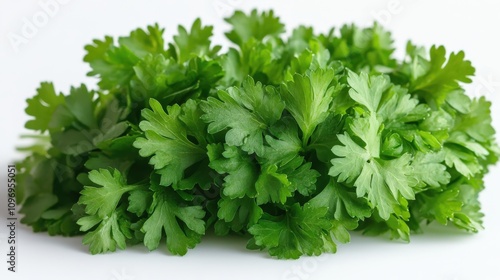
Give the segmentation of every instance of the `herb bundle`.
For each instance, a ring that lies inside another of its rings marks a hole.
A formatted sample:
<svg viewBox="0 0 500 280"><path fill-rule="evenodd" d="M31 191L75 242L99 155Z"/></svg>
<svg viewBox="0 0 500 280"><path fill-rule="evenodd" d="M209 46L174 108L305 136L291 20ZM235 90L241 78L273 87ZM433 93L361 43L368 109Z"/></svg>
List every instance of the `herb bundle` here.
<svg viewBox="0 0 500 280"><path fill-rule="evenodd" d="M18 201L22 205L23 223L52 235L84 235L83 240L93 254L123 249L128 245L142 243L150 250L158 248L163 239L170 253L182 255L199 243L206 232L212 229L217 235L240 234L249 237L248 248L265 250L278 258L294 258L336 251L336 244L349 242L349 231L358 230L370 235L389 233L391 237L408 241L411 232L420 232L422 224L434 221L473 232L482 228L479 198L487 168L498 160L499 150L495 142L489 103L484 97L471 99L460 84L470 83L475 71L462 52L448 54L443 46L433 46L429 51L408 42L405 60L394 59L391 34L377 24L365 29L350 24L321 35L305 25L295 28L288 37L284 36L285 27L273 13L252 11L248 14L238 12L226 19L233 29L225 35L234 45L225 52L211 43L212 27L203 25L198 18L188 30L181 26L171 42L164 42L163 31L158 25L132 31L128 36L95 40L87 47L84 59L91 67L90 75L99 79L97 89L91 89L83 85L71 88L66 95L58 92L52 83L42 82L35 96L27 100L26 113L31 117L25 127L36 132L36 145L22 149L30 154L19 164Z"/></svg>

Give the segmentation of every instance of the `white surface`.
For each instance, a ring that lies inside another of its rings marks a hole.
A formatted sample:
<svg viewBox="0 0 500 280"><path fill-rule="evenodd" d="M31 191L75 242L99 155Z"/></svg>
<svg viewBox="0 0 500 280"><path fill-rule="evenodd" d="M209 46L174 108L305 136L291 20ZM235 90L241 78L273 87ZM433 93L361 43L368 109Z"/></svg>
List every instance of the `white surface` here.
<svg viewBox="0 0 500 280"><path fill-rule="evenodd" d="M410 244L406 244L354 234L351 244L341 246L336 254L290 261L270 259L266 253L245 250L245 239L233 238L207 237L184 257L171 256L165 252L165 248L149 253L140 245L117 253L91 256L78 238L50 237L44 233L35 234L23 226L18 229L18 273L7 272L6 256L7 252L5 217L6 213L5 198L6 165L16 157L14 146L19 145L18 135L23 133L25 99L33 95L40 81L54 81L57 89L66 92L70 86L84 82L92 86L96 80L85 77L89 67L82 62L83 46L95 38L127 34L130 30L157 22L166 29L166 38L170 38L179 24L190 25L196 17L201 17L203 23L215 25L215 42L224 43L222 33L228 28L222 19L236 9L273 8L286 24L288 29L299 24L308 24L321 31L350 22L366 25L377 19L393 32L400 55L408 39L419 45L443 44L450 50L464 50L477 69L477 77L474 84L468 87L470 94L488 96L493 102L493 115L495 127L499 131L500 54L499 45L500 7L497 1L413 1L405 0L359 1L252 1L234 0L182 1L65 1L43 27L39 28L16 52L9 40L12 33L21 34L25 18L30 21L44 11L38 1L0 0L0 127L1 131L0 160L0 219L0 279L104 279L108 280L171 279L438 279L446 280L477 279L500 279L500 214L499 167L494 167L486 180L486 189L481 196L485 218L485 230L476 235L470 235L432 228L423 235L414 235Z"/></svg>

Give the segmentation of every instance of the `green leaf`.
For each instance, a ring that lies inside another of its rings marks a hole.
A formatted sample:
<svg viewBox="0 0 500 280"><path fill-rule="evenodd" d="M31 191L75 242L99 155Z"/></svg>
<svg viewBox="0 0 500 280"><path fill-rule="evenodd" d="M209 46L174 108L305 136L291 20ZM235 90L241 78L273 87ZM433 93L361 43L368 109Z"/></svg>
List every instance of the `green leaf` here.
<svg viewBox="0 0 500 280"><path fill-rule="evenodd" d="M464 183L458 186L459 192L457 198L462 204L460 212L455 213L451 219L454 225L462 229L472 232L477 232L483 228L482 223L483 223L482 219L484 215L481 211L481 205L479 201L479 191L484 188L482 178L475 178Z"/></svg>
<svg viewBox="0 0 500 280"><path fill-rule="evenodd" d="M22 209L19 212L26 215L21 221L24 223L29 224L33 223L40 219L44 213L58 202L58 197L50 193L41 193L27 198L23 205Z"/></svg>
<svg viewBox="0 0 500 280"><path fill-rule="evenodd" d="M388 90L391 85L388 77L384 76L369 76L365 73L362 73L359 75L351 71L348 77L348 83L351 88L349 92L350 97L357 102L367 108L369 112L377 112L384 92Z"/></svg>
<svg viewBox="0 0 500 280"><path fill-rule="evenodd" d="M139 216L141 216L147 211L149 207L152 203L152 192L145 188L138 188L131 191L129 197L128 196L129 205L127 209L128 212L134 213Z"/></svg>
<svg viewBox="0 0 500 280"><path fill-rule="evenodd" d="M219 100L210 96L206 101L201 103L201 108L205 113L201 118L208 123L208 131L211 135L227 129L225 136L227 145L239 146L246 152L262 155L264 150L263 141L263 132L270 126L280 119L284 105L274 88L270 86L265 87L259 82L255 83L250 77L246 79L241 88L229 88L228 91L218 91Z"/></svg>
<svg viewBox="0 0 500 280"><path fill-rule="evenodd" d="M110 215L116 208L123 194L138 187L134 185L127 185L126 180L118 170L114 169L112 174L108 169L100 169L99 171L93 170L89 172L89 179L94 183L102 187L85 186L81 192L81 196L78 203L85 205L85 212L89 215L95 215L101 218L104 218Z"/></svg>
<svg viewBox="0 0 500 280"><path fill-rule="evenodd" d="M363 232L364 235L375 236L388 232L390 233L390 239L400 239L409 243L410 239L410 229L408 225L403 218L398 217L392 214L387 220L382 220L378 217L375 216L374 220L370 221L368 225L365 225L365 228ZM407 208L407 205L403 206Z"/></svg>
<svg viewBox="0 0 500 280"><path fill-rule="evenodd" d="M141 100L147 100L150 98L157 98L161 95L165 95L169 84L172 84L179 80L184 79L184 74L180 66L172 59L167 58L162 54L155 54L157 55L148 54L133 67L135 78L131 80L131 85L134 90L131 93L133 98L138 101ZM166 98L166 95L161 97Z"/></svg>
<svg viewBox="0 0 500 280"><path fill-rule="evenodd" d="M465 177L469 178L477 174L482 171L483 167L479 163L477 158L469 151L465 150L459 146L455 145L446 145L443 149L445 157L445 162L448 167L453 167L460 173Z"/></svg>
<svg viewBox="0 0 500 280"><path fill-rule="evenodd" d="M286 117L268 129L271 135L266 135L265 138L268 146L264 147L265 151L261 161L265 164L279 164L281 167L300 155L300 153L304 151L302 144L299 138L297 125L290 117Z"/></svg>
<svg viewBox="0 0 500 280"><path fill-rule="evenodd" d="M138 57L142 58L148 54L155 53L163 53L165 45L163 38L164 29L160 28L157 24L153 25L147 26L147 31L143 29L139 28L131 32L129 36L125 37L120 37L118 41L120 45L122 45L134 53Z"/></svg>
<svg viewBox="0 0 500 280"><path fill-rule="evenodd" d="M446 102L460 113L466 114L470 112L471 100L469 96L468 97L464 91L465 90L456 90L451 92L447 95Z"/></svg>
<svg viewBox="0 0 500 280"><path fill-rule="evenodd" d="M175 50L177 58L177 62L181 64L188 60L192 57L207 57L214 58L219 50L220 50L220 46L216 46L211 49L211 39L213 27L211 26L207 26L203 27L200 19L196 19L193 24L189 32L182 26L178 26L178 35L174 35L175 46Z"/></svg>
<svg viewBox="0 0 500 280"><path fill-rule="evenodd" d="M173 254L180 255L185 255L188 249L194 248L195 245L200 242L202 236L205 232L205 223L203 220L205 213L201 206L183 206L180 202L180 197L174 192L165 188L163 191L156 191L153 196L153 202L148 211L149 215L141 230L144 234L144 244L149 250L153 250L157 248L164 232L166 236L167 249Z"/></svg>
<svg viewBox="0 0 500 280"><path fill-rule="evenodd" d="M53 85L54 84L45 82L46 83L41 83L40 87L37 90L37 94L32 98L26 100L28 105L25 111L28 115L34 117L34 119L28 120L25 125L26 128L33 130L38 130L43 132L51 128L50 125L52 117L58 107L59 106L65 104L65 98L62 94L57 95Z"/></svg>
<svg viewBox="0 0 500 280"><path fill-rule="evenodd" d="M217 217L229 225L232 231L237 232L242 230L246 230L250 227L257 223L262 216L263 212L262 208L257 205L255 199L247 197L233 199L223 196L218 202L218 206Z"/></svg>
<svg viewBox="0 0 500 280"><path fill-rule="evenodd" d="M458 130L464 131L466 133L476 141L482 143L488 142L494 137L495 131L492 125L491 109L491 102L487 101L484 97L471 101L470 110L467 114L463 115L459 115L456 121L455 126Z"/></svg>
<svg viewBox="0 0 500 280"><path fill-rule="evenodd" d="M48 194L53 193L54 183L55 179L57 178L54 173L55 167L57 163L54 159L47 158L45 155L33 154L24 159L22 162L15 164L18 169L16 191L16 195L17 203L24 204L26 199L37 194ZM37 216L41 214L39 211L34 211L29 214L25 212L27 216L32 214ZM35 198L33 201L38 202ZM20 210L21 214L24 210Z"/></svg>
<svg viewBox="0 0 500 280"><path fill-rule="evenodd" d="M379 108L377 112L387 123L386 127L395 126L399 123L407 124L425 119L429 115L428 108L425 104L419 104L419 100L411 96L405 88L398 86L391 86L388 91L386 91L382 98Z"/></svg>
<svg viewBox="0 0 500 280"><path fill-rule="evenodd" d="M308 196L312 194L316 189L316 183L318 178L321 174L319 172L312 168L312 163L310 162L303 163L303 158L297 158L296 162L300 164L291 164L281 168L279 171L286 174L287 178L290 183L290 189L298 191L301 195Z"/></svg>
<svg viewBox="0 0 500 280"><path fill-rule="evenodd" d="M161 185L168 186L172 184L176 184L184 177L184 173L186 169L206 157L206 150L188 139L185 125L179 118L181 111L181 107L177 105L167 107L168 114L163 109L161 105L158 101L151 99L150 104L152 110L148 109L143 110L142 114L145 120L141 122L139 126L145 133L145 138L139 137L134 143L134 147L139 148L139 154L143 157L151 157L150 164L153 165L157 173L161 175Z"/></svg>
<svg viewBox="0 0 500 280"><path fill-rule="evenodd" d="M222 193L226 196L232 199L237 198L241 198L245 196L252 197L256 195L255 183L258 178L258 168L250 156L236 147L227 145L208 145L208 154L210 161L209 166L220 174L227 174L224 178L224 182L222 185Z"/></svg>
<svg viewBox="0 0 500 280"><path fill-rule="evenodd" d="M196 139L200 146L205 146L207 139L207 124L201 119L203 112L200 106L200 102L191 99L185 102L182 106L182 112L179 118L185 125L187 134L192 136Z"/></svg>
<svg viewBox="0 0 500 280"><path fill-rule="evenodd" d="M147 31L139 28L131 32L129 36L118 38L119 46L114 45L113 38L107 36L102 40L94 40L93 44L85 46L87 53L84 58L84 61L89 63L92 69L88 74L90 76L97 76L100 78L99 85L102 89L110 89L118 87L128 87L130 82L134 75L134 71L133 67L143 58L147 55L165 53L163 35L164 30L157 25L147 27Z"/></svg>
<svg viewBox="0 0 500 280"><path fill-rule="evenodd" d="M95 106L94 101L94 92L88 90L86 86L82 84L79 88L71 87L70 93L65 99L65 104L67 108L75 118L76 120L80 122L84 125L89 128L97 128L97 121L94 115Z"/></svg>
<svg viewBox="0 0 500 280"><path fill-rule="evenodd" d="M457 198L459 191L454 189L450 189L436 194L431 196L427 195L423 195L421 198L422 209L420 211L431 217L440 223L446 225L451 218L453 218L455 213L460 212L462 204Z"/></svg>
<svg viewBox="0 0 500 280"><path fill-rule="evenodd" d="M316 127L327 118L334 92L336 83L334 71L332 69L324 70L320 69L305 75L295 74L293 80L281 87L280 93L286 105L286 109L295 119L303 134L303 143L306 144Z"/></svg>
<svg viewBox="0 0 500 280"><path fill-rule="evenodd" d="M60 151L65 154L70 155L79 155L84 154L93 150L96 148L92 140L93 140L87 130L67 129L69 130L58 132L52 133L52 145Z"/></svg>
<svg viewBox="0 0 500 280"><path fill-rule="evenodd" d="M93 227L98 223L100 224L96 229L87 233L83 239L83 245L89 245L90 253L95 254L111 251L109 252L114 252L117 248L121 249L125 249L126 245L126 240L131 238L131 234L128 228L130 222L126 222L120 212L113 211L109 217L102 218L95 216L87 216L79 220L78 223L81 227L81 231L86 231Z"/></svg>
<svg viewBox="0 0 500 280"><path fill-rule="evenodd" d="M335 145L339 144L338 135L343 131L345 119L343 116L330 114L316 129L311 137L311 140L308 146L309 149L314 149L319 160L323 162L328 162L333 156L331 149Z"/></svg>
<svg viewBox="0 0 500 280"><path fill-rule="evenodd" d="M332 179L331 179L322 191L308 202L311 206L317 208L326 207L328 210L327 215L333 222L332 232L336 239L343 243L346 243L350 241L348 230L354 230L358 225L358 221L370 216L371 216L371 209L366 200L362 198L358 198L355 192L349 191L349 189Z"/></svg>
<svg viewBox="0 0 500 280"><path fill-rule="evenodd" d="M85 46L87 53L83 61L88 62L92 70L86 75L93 76L97 76L101 79L98 84L102 89L111 89L117 87L122 87L127 86L134 73L133 71L133 67L140 59L130 50L124 47L118 47L114 46L112 38L107 36L104 41L96 40L93 41L94 44Z"/></svg>
<svg viewBox="0 0 500 280"><path fill-rule="evenodd" d="M262 249L267 249L269 254L278 258L297 259L302 255L320 255L324 250L324 248L331 248L335 246L331 244L324 244L331 242L328 235L331 224L328 220L324 218L328 208L315 208L307 204L302 206L295 204L288 208L284 216L276 217L263 217L257 224L252 226L248 231L253 235L255 244Z"/></svg>
<svg viewBox="0 0 500 280"><path fill-rule="evenodd" d="M451 53L448 59L446 57L446 49L442 46L439 47L433 46L430 51L430 56L429 61L425 61L425 72L410 83L410 92L414 92L426 100L430 105L441 105L446 99L448 94L459 87L459 82L467 83L471 82L470 76L474 75L475 70L470 61L464 59L465 55L462 51L455 53Z"/></svg>
<svg viewBox="0 0 500 280"><path fill-rule="evenodd" d="M391 214L397 212L399 203L398 202L400 195L406 199L414 199L414 190L411 188L417 183L410 177L412 170L410 166L411 156L407 154L392 160L385 160L380 158L379 150L380 148L380 134L378 131L380 124L375 117L370 117L368 122L364 119L356 119L351 126L352 131L366 144L365 148L358 145L347 133L343 135L339 135L339 139L342 145L337 145L332 148L333 153L338 157L331 160L332 166L329 172L329 176L338 177L339 182L353 182L356 189L356 193L358 197L366 196L369 202L378 209L379 215L384 219L388 219Z"/></svg>
<svg viewBox="0 0 500 280"><path fill-rule="evenodd" d="M394 50L393 43L390 32L383 29L381 25L375 23L373 27L363 28L353 25L343 25L340 29L340 36L338 36L336 30L332 28L327 34L322 34L318 37L320 41L330 52L334 60L339 60L348 68L356 72L369 71L377 73L391 71L391 68L396 67L397 63L392 56Z"/></svg>
<svg viewBox="0 0 500 280"><path fill-rule="evenodd" d="M276 44L270 42L266 43L255 39L251 39L241 46L239 51L231 47L226 54L222 55L220 60L225 72L223 80L225 86L235 85L239 86L249 75L256 81L273 85L279 85L283 80L283 76L286 68L287 58L279 58L283 55L281 49L276 46Z"/></svg>
<svg viewBox="0 0 500 280"><path fill-rule="evenodd" d="M273 11L263 12L260 15L256 10L252 10L252 12L248 15L240 11L236 11L231 17L225 19L233 28L231 32L226 33L227 38L234 43L241 46L251 38L261 41L270 36L278 36L284 32L284 25L280 22L278 17L275 17Z"/></svg>
<svg viewBox="0 0 500 280"><path fill-rule="evenodd" d="M430 187L437 188L443 185L447 185L450 181L451 176L447 171L446 167L443 163L445 158L443 152L435 153L428 153L426 154L418 152L414 157L411 165L413 169L413 173L415 177L418 181L417 186L421 188L425 187L427 185Z"/></svg>
<svg viewBox="0 0 500 280"><path fill-rule="evenodd" d="M270 202L277 203L285 204L287 198L291 196L294 188L291 188L291 184L288 180L286 175L284 174L277 173L277 165L272 165L261 171L261 173L255 183L255 188L257 193L256 197L257 203L259 205Z"/></svg>

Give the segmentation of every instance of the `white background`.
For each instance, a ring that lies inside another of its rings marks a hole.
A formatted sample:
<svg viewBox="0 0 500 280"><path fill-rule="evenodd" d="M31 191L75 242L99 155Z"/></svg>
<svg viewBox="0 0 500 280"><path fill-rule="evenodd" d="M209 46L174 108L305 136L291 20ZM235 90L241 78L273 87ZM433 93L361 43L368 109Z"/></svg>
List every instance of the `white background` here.
<svg viewBox="0 0 500 280"><path fill-rule="evenodd" d="M500 192L497 184L500 180L500 168L494 167L486 179L486 189L481 196L485 218L485 230L475 235L464 234L453 229L429 228L425 235L413 235L410 244L353 234L352 243L340 246L337 254L305 258L295 261L273 260L264 253L245 250L245 239L208 236L193 250L183 257L169 255L164 247L150 254L142 245L116 253L92 256L81 243L81 238L50 237L44 233L32 233L30 229L23 226L18 228L18 270L16 274L7 272L6 215L5 197L7 164L20 157L13 148L21 144L17 137L23 133L25 99L33 95L40 81L54 81L57 90L67 92L70 86L84 82L94 87L95 80L84 76L90 68L82 62L84 45L105 35L124 35L133 29L157 22L166 29L166 38L171 38L179 24L190 25L196 17L201 17L203 23L214 25L215 42L227 45L222 34L229 28L222 19L236 9L248 10L273 8L286 24L288 30L299 24L313 25L318 31L326 31L330 27L352 22L366 26L377 20L392 31L400 56L408 39L419 45L443 44L450 50L464 50L477 69L477 75L472 85L467 87L472 96L486 95L494 103L492 108L495 128L499 131L500 53L499 45L500 9L498 1L419 1L397 0L365 1L264 1L222 0L192 1L88 1L64 0L43 24L44 10L38 1L0 0L0 155L0 214L0 279L97 279L116 280L163 279L438 279L446 280L477 279L500 279ZM26 21L33 22L36 17L42 24L22 45L14 46L9 39L14 34L21 36Z"/></svg>

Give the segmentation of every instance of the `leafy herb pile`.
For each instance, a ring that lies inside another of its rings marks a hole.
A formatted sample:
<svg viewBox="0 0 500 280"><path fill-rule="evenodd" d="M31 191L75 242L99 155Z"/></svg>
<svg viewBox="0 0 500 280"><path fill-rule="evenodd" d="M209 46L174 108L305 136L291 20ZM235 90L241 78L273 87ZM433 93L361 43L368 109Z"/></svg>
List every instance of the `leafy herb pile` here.
<svg viewBox="0 0 500 280"><path fill-rule="evenodd" d="M23 149L31 154L18 164L20 170L18 194L24 216L22 222L52 235L85 235L83 241L93 254L122 249L131 244L142 243L150 250L157 249L163 239L170 253L182 255L199 243L206 232L213 230L217 235L240 234L249 237L248 248L264 250L279 258L294 258L336 251L336 242L349 242L349 231L358 230L370 235L389 233L391 237L408 241L411 232L420 232L422 224L434 221L473 232L481 229L481 215L478 199L488 167L498 160L499 150L495 142L488 101L484 97L472 99L466 95L460 83L470 83L475 70L462 52L447 54L444 47L433 46L429 52L408 42L406 56L402 62L394 58L391 35L378 25L365 29L350 24L320 35L304 25L296 28L286 38L284 26L273 13L253 11L249 14L238 12L226 19L233 29L225 35L234 45L225 52L211 43L212 28L196 20L189 30L181 26L169 44L164 41L162 29L156 25L132 31L128 36L118 38L106 37L86 46L85 60L91 67L90 75L99 79L97 90L82 85L71 88L67 96L57 92L52 83L42 82L35 96L27 101L26 113L31 116L25 127L38 133L36 145Z"/></svg>

